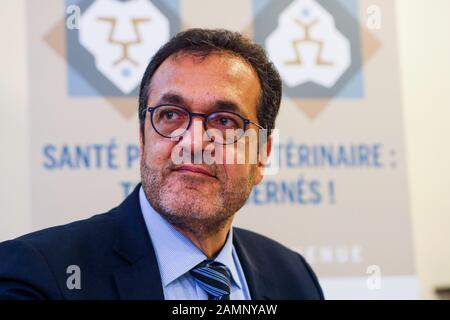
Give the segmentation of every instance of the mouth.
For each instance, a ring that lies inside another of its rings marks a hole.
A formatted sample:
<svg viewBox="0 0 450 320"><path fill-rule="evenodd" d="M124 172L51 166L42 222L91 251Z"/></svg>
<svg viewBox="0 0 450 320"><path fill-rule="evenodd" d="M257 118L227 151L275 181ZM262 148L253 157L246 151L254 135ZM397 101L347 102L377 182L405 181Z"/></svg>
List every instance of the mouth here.
<svg viewBox="0 0 450 320"><path fill-rule="evenodd" d="M180 165L182 166L178 166L172 170L173 172L195 176L204 177L216 178L216 177L213 173L206 169L202 167L193 165Z"/></svg>

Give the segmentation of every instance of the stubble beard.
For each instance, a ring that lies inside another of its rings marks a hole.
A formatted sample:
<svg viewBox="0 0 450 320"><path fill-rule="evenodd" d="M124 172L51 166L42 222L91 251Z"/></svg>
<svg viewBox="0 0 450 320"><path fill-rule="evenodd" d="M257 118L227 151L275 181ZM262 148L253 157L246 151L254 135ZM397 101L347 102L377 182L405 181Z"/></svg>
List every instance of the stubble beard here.
<svg viewBox="0 0 450 320"><path fill-rule="evenodd" d="M146 157L142 155L140 164L141 170L141 181L147 199L153 208L170 223L177 228L191 233L198 239L205 239L217 233L224 228L234 215L246 202L254 185L255 173L256 168L252 168L249 176L243 177L234 182L230 181L223 172L217 174L217 181L211 181L211 189L206 192L199 190L195 187L205 183L201 178L184 175L175 176L171 169L170 165L162 169L153 167L146 162Z"/></svg>

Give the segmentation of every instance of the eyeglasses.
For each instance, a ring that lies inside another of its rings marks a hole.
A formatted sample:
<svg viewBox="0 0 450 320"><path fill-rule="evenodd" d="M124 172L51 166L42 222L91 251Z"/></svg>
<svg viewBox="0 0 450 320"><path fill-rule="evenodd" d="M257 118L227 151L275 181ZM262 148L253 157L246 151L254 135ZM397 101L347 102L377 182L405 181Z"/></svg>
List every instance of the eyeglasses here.
<svg viewBox="0 0 450 320"><path fill-rule="evenodd" d="M236 113L228 111L216 111L208 114L200 113L194 113L179 105L173 104L161 104L154 107L148 107L142 111L144 115L148 111L151 115L151 123L156 132L160 135L167 138L176 138L181 136L190 128L193 117L200 117L204 119L203 123L205 131L208 136L213 142L224 145L228 144L232 144L238 141L244 134L249 124L253 124L264 131L263 127Z"/></svg>

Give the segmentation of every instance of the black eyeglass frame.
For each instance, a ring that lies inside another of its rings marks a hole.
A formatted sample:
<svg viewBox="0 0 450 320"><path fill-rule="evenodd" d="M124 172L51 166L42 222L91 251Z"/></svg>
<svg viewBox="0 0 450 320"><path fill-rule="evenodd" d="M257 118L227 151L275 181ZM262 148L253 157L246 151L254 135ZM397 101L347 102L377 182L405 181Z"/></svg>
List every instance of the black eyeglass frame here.
<svg viewBox="0 0 450 320"><path fill-rule="evenodd" d="M242 119L244 124L243 133L247 130L248 125L252 124L256 126L262 130L266 130L265 128L258 124L246 118L239 114L232 111L222 110L214 111L208 114L191 112L186 108L184 106L172 103L162 103L164 104L159 104L153 107L148 106L141 111L145 118L146 111L150 113L150 119L153 129L161 136L167 138L174 138L182 136L186 131L188 131L192 123L193 118L197 116L203 118L203 124L205 132L208 132L207 123L208 118L212 115L219 113L227 113L235 115ZM153 121L153 112L160 107L166 107L168 106L172 106L180 108L186 112L189 116L189 121L187 126L185 130L182 134L175 136L168 136L164 135L157 130ZM234 142L230 143L223 143L224 145L229 144L233 144L237 142L243 135L241 137L237 138Z"/></svg>

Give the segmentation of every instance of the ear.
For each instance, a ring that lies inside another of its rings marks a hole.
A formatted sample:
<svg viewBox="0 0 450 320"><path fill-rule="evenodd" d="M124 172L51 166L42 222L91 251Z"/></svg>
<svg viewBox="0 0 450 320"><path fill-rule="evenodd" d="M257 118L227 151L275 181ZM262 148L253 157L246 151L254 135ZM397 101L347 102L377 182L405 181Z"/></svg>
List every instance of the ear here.
<svg viewBox="0 0 450 320"><path fill-rule="evenodd" d="M143 155L144 149L144 137L142 132L143 130L142 131L140 124L139 127L139 138L140 150L140 154Z"/></svg>
<svg viewBox="0 0 450 320"><path fill-rule="evenodd" d="M272 136L268 136L266 143L262 145L259 151L258 159L257 170L255 177L255 185L259 184L263 180L264 174L264 170L267 164L268 164L268 160L270 156L272 148Z"/></svg>

